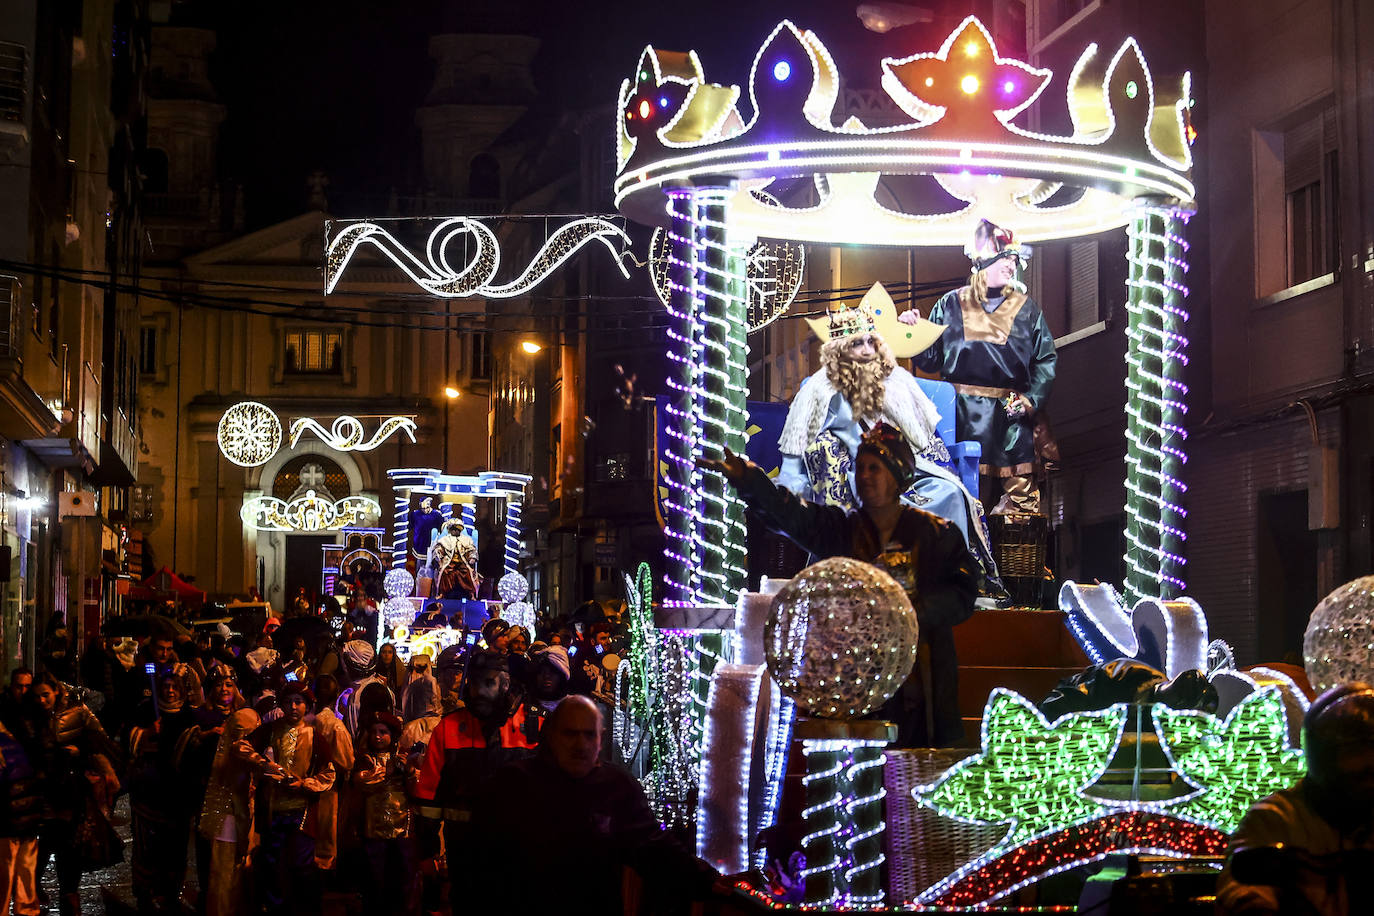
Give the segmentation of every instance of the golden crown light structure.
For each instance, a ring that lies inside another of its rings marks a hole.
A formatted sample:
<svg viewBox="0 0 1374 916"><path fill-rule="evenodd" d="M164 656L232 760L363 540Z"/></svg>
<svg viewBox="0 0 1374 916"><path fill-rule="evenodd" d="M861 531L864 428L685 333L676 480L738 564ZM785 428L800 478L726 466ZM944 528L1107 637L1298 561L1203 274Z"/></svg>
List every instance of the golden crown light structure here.
<svg viewBox="0 0 1374 916"><path fill-rule="evenodd" d="M1172 597L1182 590L1183 511L1180 505L1186 351L1183 225L1193 209L1189 74L1183 74L1167 89L1156 86L1137 42L1128 39L1108 57L1093 43L1082 52L1064 85L1073 131L1067 137L1034 132L1012 123L1054 80L1051 71L999 56L993 37L974 16L957 26L937 51L882 60L881 87L911 122L870 128L853 116L836 123L840 79L834 60L817 36L785 20L773 30L754 57L745 89L708 82L697 54L645 47L633 76L621 85L615 129L618 163L613 195L622 214L667 229L674 401L668 451L667 606L731 606L744 580L743 508L718 475L695 469L694 458L742 451L746 412L743 250L757 239L906 246L963 246L980 219L1012 227L1021 241L1061 239L1128 226L1131 295L1128 364L1128 596ZM931 175L956 203L942 212L902 212L878 203L875 192L883 175ZM815 182L817 204L791 208L767 191L777 181L800 178Z"/></svg>
<svg viewBox="0 0 1374 916"><path fill-rule="evenodd" d="M1054 81L1051 71L999 56L994 38L975 17L968 17L934 51L881 61L881 87L910 122L874 128L836 113L840 81L834 60L816 35L784 20L769 34L752 61L745 88L708 82L697 54L646 48L619 93L615 129L618 168L612 191L621 214L666 231L668 296L672 402L666 452L666 577L658 625L675 634L693 634L695 735L711 734L704 676L729 654L718 631L728 628L745 579L744 507L720 475L696 468L695 459L744 453L747 309L745 254L758 240L903 246L964 246L981 219L1014 229L1019 241L1062 239L1127 227L1129 237L1127 391L1127 599L1170 599L1182 593L1184 414L1186 222L1193 209L1189 74L1157 87L1136 41L1128 40L1108 55L1089 44L1064 81L1072 132L1063 136L1032 132L1012 122ZM879 879L881 819L881 738L854 723L811 721L797 725L807 759L805 901L816 906L871 906L885 899ZM883 176L931 176L952 200L945 209L914 213L883 206L874 195ZM742 862L749 849L698 834L698 851L722 862ZM814 182L816 202L792 207L781 183ZM770 756L787 742L786 713L770 712ZM720 798L704 764L700 776L700 802L709 813ZM765 796L778 799L771 766Z"/></svg>

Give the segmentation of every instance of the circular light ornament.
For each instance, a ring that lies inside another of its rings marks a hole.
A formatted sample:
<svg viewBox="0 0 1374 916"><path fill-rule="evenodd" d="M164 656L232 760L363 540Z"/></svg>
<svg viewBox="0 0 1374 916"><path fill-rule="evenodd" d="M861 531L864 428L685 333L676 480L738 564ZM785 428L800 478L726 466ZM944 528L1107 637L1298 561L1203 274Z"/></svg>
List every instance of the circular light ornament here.
<svg viewBox="0 0 1374 916"><path fill-rule="evenodd" d="M773 66L773 77L779 82L784 82L788 80L791 74L791 68L790 63L786 60L780 60Z"/></svg>
<svg viewBox="0 0 1374 916"><path fill-rule="evenodd" d="M774 596L763 635L767 667L784 694L794 699L800 711L811 716L846 719L860 717L885 702L906 679L916 658L919 631L916 614L907 594L886 571L854 559L838 557L821 561L803 570Z"/></svg>
<svg viewBox="0 0 1374 916"><path fill-rule="evenodd" d="M279 419L272 409L258 402L246 401L231 406L222 416L217 428L217 439L220 450L226 459L241 467L255 467L263 465L273 457L280 447L282 436L282 427Z"/></svg>
<svg viewBox="0 0 1374 916"><path fill-rule="evenodd" d="M535 627L535 611L531 604L522 600L518 600L506 605L502 613L502 618L513 626L520 626L533 634Z"/></svg>
<svg viewBox="0 0 1374 916"><path fill-rule="evenodd" d="M642 100L639 105L638 108L639 115L641 119L647 119L651 112L651 107L648 100Z"/></svg>
<svg viewBox="0 0 1374 916"><path fill-rule="evenodd" d="M1304 635L1303 650L1306 671L1313 686L1319 692L1345 683L1374 680L1374 576L1366 576L1342 585L1323 599L1312 612Z"/></svg>
<svg viewBox="0 0 1374 916"><path fill-rule="evenodd" d="M415 578L409 571L403 568L393 568L386 573L383 579L384 590L390 598L405 598L410 596L413 592L415 584Z"/></svg>
<svg viewBox="0 0 1374 916"><path fill-rule="evenodd" d="M750 333L759 330L782 315L798 294L805 273L806 263L805 245L797 242L774 239L759 239L746 253L747 307L747 326ZM666 305L670 302L671 290L668 281L670 242L664 230L659 227L652 235L649 247L649 274L659 299ZM751 192L753 198L765 204L776 205L777 199L758 189Z"/></svg>
<svg viewBox="0 0 1374 916"><path fill-rule="evenodd" d="M1133 99L1137 97L1139 91L1137 83L1133 80L1126 82L1125 90L1125 94L1128 99Z"/></svg>
<svg viewBox="0 0 1374 916"><path fill-rule="evenodd" d="M516 572L508 572L501 577L497 585L497 592L503 602L509 604L522 601L528 595L529 589L528 584L524 576Z"/></svg>
<svg viewBox="0 0 1374 916"><path fill-rule="evenodd" d="M962 91L969 95L977 94L979 87L979 81L976 76L969 74L963 77L960 84Z"/></svg>
<svg viewBox="0 0 1374 916"><path fill-rule="evenodd" d="M404 629L415 619L415 611L413 603L406 597L391 597L384 602L382 607L383 627L388 628Z"/></svg>

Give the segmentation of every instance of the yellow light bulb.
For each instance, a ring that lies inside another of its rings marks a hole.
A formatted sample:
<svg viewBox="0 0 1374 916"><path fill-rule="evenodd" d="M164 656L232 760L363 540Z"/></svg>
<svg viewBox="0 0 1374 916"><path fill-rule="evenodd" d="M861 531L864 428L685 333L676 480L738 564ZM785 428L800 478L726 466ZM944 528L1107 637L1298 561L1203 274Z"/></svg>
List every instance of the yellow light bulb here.
<svg viewBox="0 0 1374 916"><path fill-rule="evenodd" d="M543 348L539 343L529 340L521 342L521 347L524 352L531 355L539 353Z"/></svg>
<svg viewBox="0 0 1374 916"><path fill-rule="evenodd" d="M444 392L447 398L452 399L458 399L461 395L461 391L457 388L451 385L445 387Z"/></svg>
<svg viewBox="0 0 1374 916"><path fill-rule="evenodd" d="M966 44L965 48L966 56L973 57L977 56L979 50L977 42L971 41Z"/></svg>
<svg viewBox="0 0 1374 916"><path fill-rule="evenodd" d="M925 86L929 87L933 86L934 81L932 77L927 77L925 80Z"/></svg>
<svg viewBox="0 0 1374 916"><path fill-rule="evenodd" d="M976 93L979 88L979 82L976 76L970 74L965 76L961 81L961 88L967 94L971 95Z"/></svg>

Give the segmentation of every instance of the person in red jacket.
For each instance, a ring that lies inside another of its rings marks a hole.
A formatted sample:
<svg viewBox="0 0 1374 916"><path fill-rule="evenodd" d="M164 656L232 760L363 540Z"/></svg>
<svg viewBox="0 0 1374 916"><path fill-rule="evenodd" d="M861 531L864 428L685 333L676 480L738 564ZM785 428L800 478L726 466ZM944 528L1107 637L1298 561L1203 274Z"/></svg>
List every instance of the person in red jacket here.
<svg viewBox="0 0 1374 916"><path fill-rule="evenodd" d="M500 653L474 648L469 653L462 688L463 706L445 715L431 734L412 792L419 805L420 815L442 820L454 916L466 909L463 889L479 878L471 872L479 849L471 823L479 785L498 767L531 754L538 744L538 718L526 718L525 708L513 701L507 660Z"/></svg>

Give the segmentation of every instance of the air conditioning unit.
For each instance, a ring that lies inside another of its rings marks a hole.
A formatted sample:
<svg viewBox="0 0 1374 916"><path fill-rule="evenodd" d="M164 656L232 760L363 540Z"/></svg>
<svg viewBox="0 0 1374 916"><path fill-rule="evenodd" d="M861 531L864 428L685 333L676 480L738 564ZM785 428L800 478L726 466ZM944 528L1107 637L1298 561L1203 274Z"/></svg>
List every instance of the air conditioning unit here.
<svg viewBox="0 0 1374 916"><path fill-rule="evenodd" d="M96 497L94 493L70 491L65 491L59 494L59 518L78 516L95 516L97 512Z"/></svg>

